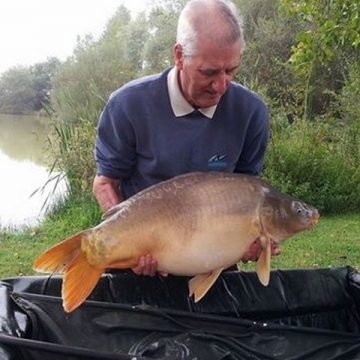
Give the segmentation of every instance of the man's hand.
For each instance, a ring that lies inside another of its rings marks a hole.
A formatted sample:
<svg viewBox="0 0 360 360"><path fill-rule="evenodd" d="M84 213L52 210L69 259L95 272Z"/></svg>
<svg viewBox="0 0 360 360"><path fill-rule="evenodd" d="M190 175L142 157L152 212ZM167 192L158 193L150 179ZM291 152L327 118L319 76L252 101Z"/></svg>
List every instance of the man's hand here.
<svg viewBox="0 0 360 360"><path fill-rule="evenodd" d="M152 258L153 257L149 254L145 255L147 256L141 256L138 265L132 269L133 272L138 275L142 275L154 277L157 272L157 269L158 265L156 260ZM168 273L162 271L158 271L160 275L165 277L168 276Z"/></svg>
<svg viewBox="0 0 360 360"><path fill-rule="evenodd" d="M98 202L100 206L104 212L123 201L123 197L119 190L119 186L122 180L118 179L113 179L100 175L96 175L94 179L93 186L93 193Z"/></svg>
<svg viewBox="0 0 360 360"><path fill-rule="evenodd" d="M250 246L249 251L245 254L241 260L246 263L246 262L251 261L257 261L261 253L261 247L259 239L258 239ZM271 255L273 256L277 256L281 254L281 250L278 245L275 242L271 241Z"/></svg>

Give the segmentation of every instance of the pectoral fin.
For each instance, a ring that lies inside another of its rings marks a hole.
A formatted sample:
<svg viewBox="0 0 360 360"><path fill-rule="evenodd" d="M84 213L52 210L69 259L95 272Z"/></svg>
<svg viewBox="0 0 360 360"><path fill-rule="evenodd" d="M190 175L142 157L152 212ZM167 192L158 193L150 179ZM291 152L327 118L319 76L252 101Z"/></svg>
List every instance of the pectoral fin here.
<svg viewBox="0 0 360 360"><path fill-rule="evenodd" d="M211 287L215 282L223 270L223 268L221 268L211 272L197 275L190 280L189 283L189 296L195 295L194 296L194 301L197 302L202 299Z"/></svg>
<svg viewBox="0 0 360 360"><path fill-rule="evenodd" d="M270 239L266 238L267 237L262 237L261 239L260 237L260 242L262 250L259 259L257 260L257 264L256 269L258 277L261 283L265 286L269 285L270 277L270 272L271 250L271 244Z"/></svg>

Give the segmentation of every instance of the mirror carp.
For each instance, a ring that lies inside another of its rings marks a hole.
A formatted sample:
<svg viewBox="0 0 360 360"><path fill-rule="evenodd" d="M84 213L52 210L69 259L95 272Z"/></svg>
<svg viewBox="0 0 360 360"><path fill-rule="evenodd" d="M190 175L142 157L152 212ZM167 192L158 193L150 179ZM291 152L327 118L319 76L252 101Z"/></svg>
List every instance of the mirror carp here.
<svg viewBox="0 0 360 360"><path fill-rule="evenodd" d="M288 195L281 193L265 181L250 175L215 172L195 172L177 176L169 180L158 183L140 192L106 212L101 223L93 228L82 231L55 245L38 257L34 263L34 270L41 272L63 273L62 295L65 312L71 312L86 300L105 271L112 268L125 269L137 266L141 256L151 254L158 264L158 270L174 275L191 276L189 283L189 295L197 302L206 294L223 270L237 263L246 253L254 241L260 241L261 252L256 269L260 282L265 286L269 284L270 275L271 241L279 243L299 232L312 228L318 222L319 214L316 209Z"/></svg>

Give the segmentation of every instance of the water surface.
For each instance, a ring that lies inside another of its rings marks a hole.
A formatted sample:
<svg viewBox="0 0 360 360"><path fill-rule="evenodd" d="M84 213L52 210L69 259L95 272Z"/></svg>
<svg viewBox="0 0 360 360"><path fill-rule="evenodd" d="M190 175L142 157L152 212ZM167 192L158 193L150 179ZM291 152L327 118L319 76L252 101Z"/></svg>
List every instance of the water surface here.
<svg viewBox="0 0 360 360"><path fill-rule="evenodd" d="M46 199L50 196L49 204L54 203L58 197L64 196L66 191L65 180L61 181L59 185L56 187L53 195L51 195L54 189L54 183L50 183L50 186L46 186L42 191L36 191L42 188L47 182L49 178L49 169L52 162L51 155L48 149L47 140L47 136L50 130L49 119L39 118L36 116L12 116L0 114L0 228L17 228L23 226L32 226L38 224L42 219L44 215L44 211L43 206Z"/></svg>

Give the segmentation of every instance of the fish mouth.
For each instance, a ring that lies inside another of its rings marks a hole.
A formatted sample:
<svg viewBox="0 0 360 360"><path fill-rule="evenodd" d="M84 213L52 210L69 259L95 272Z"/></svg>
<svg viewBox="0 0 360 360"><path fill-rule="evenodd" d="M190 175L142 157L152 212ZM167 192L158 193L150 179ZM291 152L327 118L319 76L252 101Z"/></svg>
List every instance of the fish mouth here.
<svg viewBox="0 0 360 360"><path fill-rule="evenodd" d="M311 218L309 222L309 225L313 227L314 226L317 224L320 217L320 213L319 215L318 211L314 211L314 213Z"/></svg>

